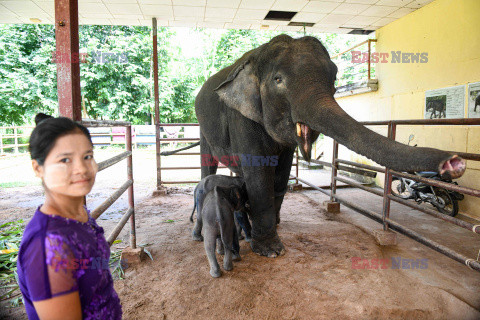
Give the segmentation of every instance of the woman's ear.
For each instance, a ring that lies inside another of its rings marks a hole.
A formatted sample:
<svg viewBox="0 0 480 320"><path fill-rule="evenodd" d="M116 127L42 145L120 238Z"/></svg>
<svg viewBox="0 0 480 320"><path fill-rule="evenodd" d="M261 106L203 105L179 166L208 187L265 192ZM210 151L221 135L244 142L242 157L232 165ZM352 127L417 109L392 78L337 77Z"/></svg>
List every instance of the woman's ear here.
<svg viewBox="0 0 480 320"><path fill-rule="evenodd" d="M36 176L36 177L43 178L43 174L44 174L43 170L43 166L39 165L37 161L38 160L32 160L32 167L34 172Z"/></svg>

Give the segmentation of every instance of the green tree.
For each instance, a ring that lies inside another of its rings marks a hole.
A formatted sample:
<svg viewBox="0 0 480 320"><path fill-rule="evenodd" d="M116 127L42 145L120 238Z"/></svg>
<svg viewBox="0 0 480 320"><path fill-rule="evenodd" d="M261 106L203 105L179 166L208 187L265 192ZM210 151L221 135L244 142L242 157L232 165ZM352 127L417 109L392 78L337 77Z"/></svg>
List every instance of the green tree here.
<svg viewBox="0 0 480 320"><path fill-rule="evenodd" d="M54 31L53 26L43 25L25 25L1 25L0 30L0 55L1 59L0 68L0 125L12 125L30 123L35 113L41 111L54 114L57 108L56 73L55 65L51 63L51 53L55 47Z"/></svg>
<svg viewBox="0 0 480 320"><path fill-rule="evenodd" d="M149 27L110 26L80 26L79 30L80 52L89 54L88 62L80 65L82 104L88 116L97 119L117 119L128 120L135 124L150 123L154 112L152 61L152 39ZM186 32L167 28L158 28L158 42L160 117L160 122L188 122L195 121L194 102L196 95L205 81L213 74L232 63L246 52L261 45L280 33L275 31L193 29ZM34 115L40 111L56 115L58 107L56 76L56 66L51 60L55 48L54 27L50 25L0 25L0 125L18 125L31 123ZM332 55L366 38L346 35L323 34L314 36L318 37ZM98 61L98 53L113 53L127 58L127 62L113 59L106 61ZM342 76L345 81L353 81L357 69L349 68ZM201 45L194 49L183 44L190 39L197 39ZM288 32L293 37L304 36L301 32ZM350 59L346 55L343 59Z"/></svg>

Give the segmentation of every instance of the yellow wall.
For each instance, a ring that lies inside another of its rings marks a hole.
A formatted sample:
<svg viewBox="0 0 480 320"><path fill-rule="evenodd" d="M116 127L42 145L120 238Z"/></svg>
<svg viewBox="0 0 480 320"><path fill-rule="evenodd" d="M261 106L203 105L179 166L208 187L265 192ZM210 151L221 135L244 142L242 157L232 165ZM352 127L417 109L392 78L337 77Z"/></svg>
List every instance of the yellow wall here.
<svg viewBox="0 0 480 320"><path fill-rule="evenodd" d="M377 63L377 75L380 89L376 92L363 94L336 99L340 105L357 120L423 119L425 91L440 88L466 84L480 81L480 0L437 0L422 8L376 31L376 52L400 51L405 52L428 52L428 63ZM451 151L480 153L480 127L476 126L444 126L440 127L406 126L399 126L397 130L397 141L407 143L410 134L414 134L415 138L411 143L420 146L429 146ZM480 162L467 161L467 171L463 177L457 180L460 185L480 189ZM480 220L480 199L468 196L460 204L460 212ZM344 153L350 159L362 158L353 154ZM384 184L382 176L378 180L380 185ZM467 93L465 93L465 108L467 104ZM375 131L386 132L381 127Z"/></svg>

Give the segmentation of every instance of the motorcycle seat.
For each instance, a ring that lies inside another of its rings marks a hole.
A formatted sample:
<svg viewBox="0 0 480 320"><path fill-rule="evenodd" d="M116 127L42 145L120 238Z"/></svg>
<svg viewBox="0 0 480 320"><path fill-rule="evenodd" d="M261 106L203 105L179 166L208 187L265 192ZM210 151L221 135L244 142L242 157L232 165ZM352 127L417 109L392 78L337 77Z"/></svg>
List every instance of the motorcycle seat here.
<svg viewBox="0 0 480 320"><path fill-rule="evenodd" d="M422 177L429 178L433 178L438 176L438 173L437 172L423 171L424 172L419 172L416 174Z"/></svg>

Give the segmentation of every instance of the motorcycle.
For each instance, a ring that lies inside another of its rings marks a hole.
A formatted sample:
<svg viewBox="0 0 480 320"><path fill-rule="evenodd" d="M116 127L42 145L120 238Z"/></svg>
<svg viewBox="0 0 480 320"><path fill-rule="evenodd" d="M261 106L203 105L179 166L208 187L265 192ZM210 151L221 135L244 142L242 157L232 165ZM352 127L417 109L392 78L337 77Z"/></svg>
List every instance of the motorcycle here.
<svg viewBox="0 0 480 320"><path fill-rule="evenodd" d="M451 216L455 216L458 212L458 201L463 200L464 199L464 195L458 192L449 190L443 188L432 186L422 182L418 182L410 179L400 177L392 176L392 194L397 197L404 199L414 199L419 204L423 202L431 204L441 213ZM451 179L442 178L437 172L419 172L414 175L450 183L453 183ZM458 185L455 181L454 184Z"/></svg>
<svg viewBox="0 0 480 320"><path fill-rule="evenodd" d="M404 199L414 199L419 204L423 202L432 204L439 212L454 217L458 212L458 201L464 200L464 195L458 192L449 190L443 188L432 186L422 182L418 182L407 178L392 176L392 186L391 191L394 196ZM443 177L438 172L416 172L415 175L440 181L451 183L458 185L449 178ZM413 134L409 138L408 145L412 139L413 141Z"/></svg>

